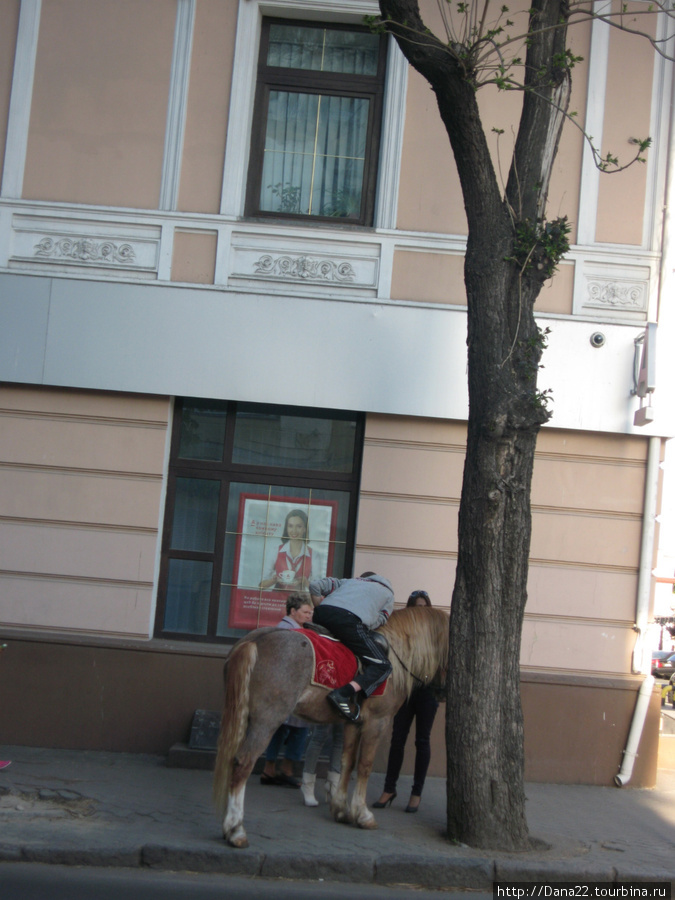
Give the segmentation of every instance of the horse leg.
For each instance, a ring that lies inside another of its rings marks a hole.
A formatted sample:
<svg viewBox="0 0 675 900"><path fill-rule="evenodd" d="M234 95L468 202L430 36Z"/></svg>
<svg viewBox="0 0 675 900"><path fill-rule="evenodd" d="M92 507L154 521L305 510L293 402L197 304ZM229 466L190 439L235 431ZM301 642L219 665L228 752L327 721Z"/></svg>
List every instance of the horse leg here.
<svg viewBox="0 0 675 900"><path fill-rule="evenodd" d="M234 648L225 667L225 698L214 773L214 799L217 806L224 812L223 825L223 834L227 842L236 847L244 847L248 844L243 824L243 804L247 772L242 780L242 776L248 766L246 758L243 764L239 749L246 734L249 715L250 681L257 661L258 653L256 644L252 642L243 642Z"/></svg>
<svg viewBox="0 0 675 900"><path fill-rule="evenodd" d="M243 825L244 805L244 799L246 784L246 778L235 786L232 786L228 792L226 808L222 826L224 838L229 845L236 848L245 848L250 845Z"/></svg>
<svg viewBox="0 0 675 900"><path fill-rule="evenodd" d="M245 786L256 760L266 748L273 733L295 704L295 697L280 698L280 708L271 708L260 701L269 683L265 672L261 675L256 671L259 656L257 643L243 642L234 648L225 667L225 701L214 774L214 798L218 807L223 811L222 829L225 840L233 847L241 848L249 846L243 823Z"/></svg>
<svg viewBox="0 0 675 900"><path fill-rule="evenodd" d="M251 721L246 736L233 761L232 772L223 822L223 835L228 844L237 848L248 848L248 840L243 824L245 791L247 782L256 762L264 751L280 723L276 715L273 719L266 717L261 721Z"/></svg>
<svg viewBox="0 0 675 900"><path fill-rule="evenodd" d="M347 723L344 730L344 740L341 767L340 778L331 798L330 807L331 813L337 822L351 822L348 800L348 792L351 775L355 767L360 738L360 727Z"/></svg>
<svg viewBox="0 0 675 900"><path fill-rule="evenodd" d="M366 804L366 792L369 777L371 773L376 751L385 729L390 721L390 717L370 719L362 725L360 740L360 748L356 784L351 800L350 817L353 823L364 829L377 829L377 823L373 814Z"/></svg>
<svg viewBox="0 0 675 900"><path fill-rule="evenodd" d="M248 839L243 825L244 811L244 799L247 780L253 768L257 757L246 749L250 743L248 734L232 763L232 772L226 795L226 805L222 824L223 836L229 845L238 848L248 848Z"/></svg>

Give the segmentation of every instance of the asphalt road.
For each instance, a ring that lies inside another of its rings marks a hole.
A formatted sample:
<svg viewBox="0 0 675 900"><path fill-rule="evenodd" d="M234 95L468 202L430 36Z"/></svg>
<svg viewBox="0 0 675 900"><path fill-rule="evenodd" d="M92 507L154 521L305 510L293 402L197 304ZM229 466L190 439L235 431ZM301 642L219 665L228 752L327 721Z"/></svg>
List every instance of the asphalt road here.
<svg viewBox="0 0 675 900"><path fill-rule="evenodd" d="M140 869L81 868L24 863L0 863L0 897L4 900L121 900L173 900L178 897L193 900L257 900L262 897L271 900L409 900L491 900L492 893L470 893L418 890L413 888L328 882L306 882L230 877L219 875L178 873Z"/></svg>

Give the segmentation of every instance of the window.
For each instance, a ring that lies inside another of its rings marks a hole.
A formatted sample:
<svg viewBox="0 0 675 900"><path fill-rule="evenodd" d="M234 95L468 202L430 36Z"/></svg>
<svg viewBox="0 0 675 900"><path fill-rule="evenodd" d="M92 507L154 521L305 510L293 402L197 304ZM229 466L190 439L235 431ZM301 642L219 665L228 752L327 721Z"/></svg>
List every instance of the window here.
<svg viewBox="0 0 675 900"><path fill-rule="evenodd" d="M387 46L385 37L361 28L271 19L263 19L246 209L248 216L267 216L372 225Z"/></svg>
<svg viewBox="0 0 675 900"><path fill-rule="evenodd" d="M260 625L276 625L285 612L285 599L291 591L306 590L310 578L351 575L356 509L363 440L363 416L358 414L199 400L177 401L173 428L159 589L156 635L205 641L223 641L239 637Z"/></svg>

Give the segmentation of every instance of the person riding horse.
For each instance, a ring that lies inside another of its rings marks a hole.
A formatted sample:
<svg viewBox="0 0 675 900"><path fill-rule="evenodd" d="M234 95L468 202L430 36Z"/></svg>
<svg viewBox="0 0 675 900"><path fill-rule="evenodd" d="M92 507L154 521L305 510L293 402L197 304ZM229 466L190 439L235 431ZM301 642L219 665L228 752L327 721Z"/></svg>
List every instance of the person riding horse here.
<svg viewBox="0 0 675 900"><path fill-rule="evenodd" d="M227 843L236 849L249 846L244 823L244 797L249 776L279 725L292 713L316 724L333 723L341 717L335 708L326 702L326 688L315 683L315 655L309 633L303 629L259 628L242 637L233 647L225 662L223 712L214 771L213 792L217 807L222 813L222 832ZM375 691L362 707L358 727L346 727L340 777L331 798L331 814L335 820L367 829L377 828L375 817L367 805L366 796L376 748L393 717L417 684L431 684L446 671L448 664L448 612L441 609L412 607L394 610L385 625L374 634L387 640L391 649L391 672L385 692ZM357 580L360 591L381 590L388 599L388 588L374 583ZM353 774L356 778L351 796L349 790Z"/></svg>
<svg viewBox="0 0 675 900"><path fill-rule="evenodd" d="M357 578L349 579L323 578L309 583L309 590L315 604L320 603L315 608L313 622L326 628L352 651L361 662L362 670L351 682L330 692L327 696L329 703L348 721L355 723L360 720L360 696L367 698L391 674L392 668L386 652L380 645L372 630L386 623L394 607L394 594L391 584L387 579L372 572L366 572ZM354 709L349 705L354 702Z"/></svg>

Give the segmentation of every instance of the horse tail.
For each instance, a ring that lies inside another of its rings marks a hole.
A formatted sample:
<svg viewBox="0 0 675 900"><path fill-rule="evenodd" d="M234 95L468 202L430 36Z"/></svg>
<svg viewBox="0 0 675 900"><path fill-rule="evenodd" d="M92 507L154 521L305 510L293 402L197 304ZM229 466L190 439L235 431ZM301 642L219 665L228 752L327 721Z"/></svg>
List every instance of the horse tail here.
<svg viewBox="0 0 675 900"><path fill-rule="evenodd" d="M227 804L236 754L245 736L249 715L249 687L251 675L257 660L258 652L256 642L244 641L233 649L225 665L224 673L225 693L214 773L213 792L215 805L223 812Z"/></svg>

